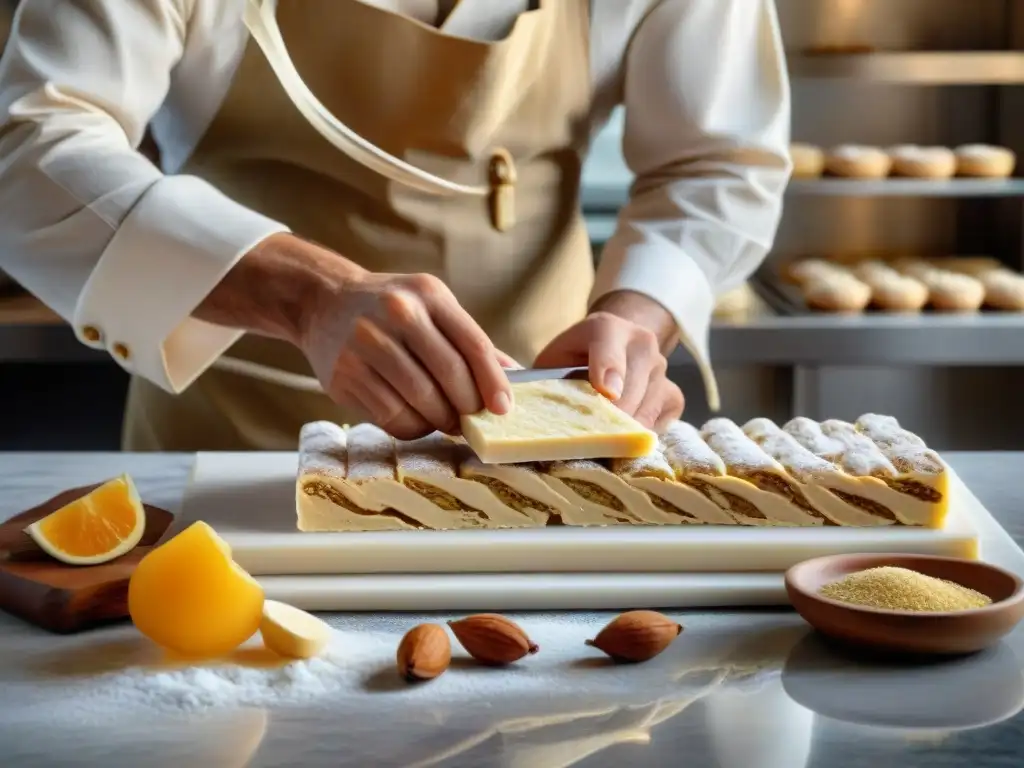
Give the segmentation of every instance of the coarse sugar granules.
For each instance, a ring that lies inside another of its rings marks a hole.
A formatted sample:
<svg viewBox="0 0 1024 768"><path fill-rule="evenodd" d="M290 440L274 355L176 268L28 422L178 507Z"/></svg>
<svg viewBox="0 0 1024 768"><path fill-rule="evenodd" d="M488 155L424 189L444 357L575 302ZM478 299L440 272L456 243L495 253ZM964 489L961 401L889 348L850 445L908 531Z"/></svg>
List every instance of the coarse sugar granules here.
<svg viewBox="0 0 1024 768"><path fill-rule="evenodd" d="M947 580L935 578L906 568L883 566L852 573L821 588L818 593L827 598L850 604L883 609L934 612L969 610L983 607L992 603L990 598L976 591Z"/></svg>

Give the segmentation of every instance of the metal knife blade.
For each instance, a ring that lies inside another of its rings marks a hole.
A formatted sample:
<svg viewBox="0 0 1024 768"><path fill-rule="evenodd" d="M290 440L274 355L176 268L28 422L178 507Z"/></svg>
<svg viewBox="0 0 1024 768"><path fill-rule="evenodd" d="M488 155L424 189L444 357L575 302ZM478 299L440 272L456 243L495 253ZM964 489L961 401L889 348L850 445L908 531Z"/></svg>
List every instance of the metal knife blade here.
<svg viewBox="0 0 1024 768"><path fill-rule="evenodd" d="M558 368L539 368L505 369L506 374L510 382L514 384L547 380L576 379L586 380L589 375L589 369L585 366Z"/></svg>

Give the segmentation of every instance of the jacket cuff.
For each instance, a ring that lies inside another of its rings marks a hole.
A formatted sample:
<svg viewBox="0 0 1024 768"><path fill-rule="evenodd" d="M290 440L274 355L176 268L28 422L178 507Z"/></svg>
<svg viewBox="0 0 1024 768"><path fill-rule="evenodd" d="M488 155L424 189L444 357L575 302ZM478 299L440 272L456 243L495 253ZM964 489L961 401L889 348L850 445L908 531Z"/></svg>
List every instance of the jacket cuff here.
<svg viewBox="0 0 1024 768"><path fill-rule="evenodd" d="M648 242L617 243L621 236L616 234L603 250L594 288L590 298L591 307L604 295L620 290L630 290L647 296L662 305L676 319L680 342L693 358L701 373L709 409L717 412L721 405L716 377L710 361L709 344L710 328L715 299L709 281L697 264L674 245Z"/></svg>
<svg viewBox="0 0 1024 768"><path fill-rule="evenodd" d="M241 257L267 237L288 228L231 200L207 182L192 176L168 176L153 183L118 228L83 288L74 311L74 329L79 340L90 347L107 350L125 370L145 378L173 395L182 392L245 332L191 318L191 314Z"/></svg>

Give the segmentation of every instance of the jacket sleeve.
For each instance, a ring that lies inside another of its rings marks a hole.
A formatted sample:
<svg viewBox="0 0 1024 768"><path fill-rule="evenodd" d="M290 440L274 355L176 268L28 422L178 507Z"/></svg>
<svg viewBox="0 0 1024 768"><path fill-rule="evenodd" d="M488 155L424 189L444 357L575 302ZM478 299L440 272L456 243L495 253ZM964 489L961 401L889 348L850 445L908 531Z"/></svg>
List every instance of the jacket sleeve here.
<svg viewBox="0 0 1024 768"><path fill-rule="evenodd" d="M771 248L780 217L783 196L791 171L789 152L790 94L784 54L773 0L660 0L640 24L627 52L624 92L625 122L623 145L624 158L636 178L629 201L620 214L618 227L602 253L592 301L614 290L634 290L659 302L677 318L681 341L701 369L710 406L718 409L718 393L707 346L715 296L740 284L754 272Z"/></svg>
<svg viewBox="0 0 1024 768"><path fill-rule="evenodd" d="M0 267L70 323L83 344L108 351L125 368L176 394L185 388L242 334L240 330L216 326L191 317L193 311L234 264L255 244L286 227L239 205L196 176L164 174L137 151L148 124L166 97L174 68L184 52L193 0L31 0L21 3L0 71Z"/></svg>

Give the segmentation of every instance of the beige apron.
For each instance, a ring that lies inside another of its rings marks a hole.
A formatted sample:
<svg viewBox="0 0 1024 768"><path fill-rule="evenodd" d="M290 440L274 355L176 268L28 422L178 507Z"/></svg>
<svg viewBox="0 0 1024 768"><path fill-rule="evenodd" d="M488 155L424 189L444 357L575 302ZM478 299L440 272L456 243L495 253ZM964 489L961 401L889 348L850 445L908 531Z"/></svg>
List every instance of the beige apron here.
<svg viewBox="0 0 1024 768"><path fill-rule="evenodd" d="M542 0L538 8L521 14L506 39L492 43L459 38L410 18L355 0L281 0L277 20L299 73L322 103L342 122L386 152L438 176L465 185L488 185L497 155L511 158L514 171L514 221L502 232L488 197L430 194L390 180L348 158L313 129L291 103L256 44L250 42L224 103L183 171L203 177L241 203L287 224L295 233L317 241L372 271L399 273L428 272L441 278L499 348L528 364L553 337L584 316L593 279L592 251L579 207L579 180L591 98L589 63L589 0ZM301 424L322 418L342 423L360 419L318 393L304 392L224 370L211 369L176 397L135 376L130 385L124 431L125 450L293 450ZM310 376L311 369L298 350L284 342L247 335L228 353L234 357Z"/></svg>

